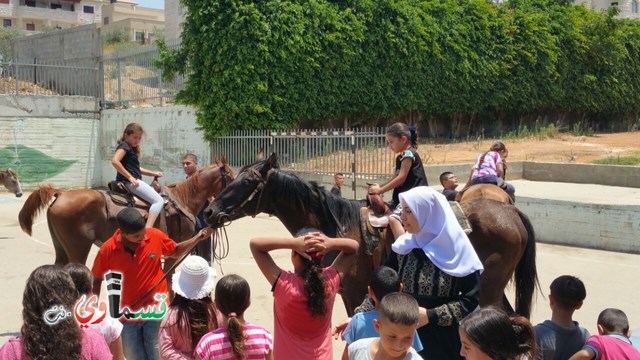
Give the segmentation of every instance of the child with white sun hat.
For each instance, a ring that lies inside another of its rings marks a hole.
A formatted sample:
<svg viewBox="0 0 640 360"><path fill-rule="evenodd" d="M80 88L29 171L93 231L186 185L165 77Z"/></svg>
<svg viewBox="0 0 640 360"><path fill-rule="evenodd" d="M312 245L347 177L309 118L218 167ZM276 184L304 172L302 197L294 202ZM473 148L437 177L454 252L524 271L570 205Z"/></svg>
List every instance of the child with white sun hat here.
<svg viewBox="0 0 640 360"><path fill-rule="evenodd" d="M212 299L211 294L215 286L216 272L202 257L191 255L186 257L181 266L180 270L173 275L172 286L175 296L162 320L158 337L158 342L161 359L171 358L190 359L195 359L193 351L198 342L204 334L218 327L217 311Z"/></svg>

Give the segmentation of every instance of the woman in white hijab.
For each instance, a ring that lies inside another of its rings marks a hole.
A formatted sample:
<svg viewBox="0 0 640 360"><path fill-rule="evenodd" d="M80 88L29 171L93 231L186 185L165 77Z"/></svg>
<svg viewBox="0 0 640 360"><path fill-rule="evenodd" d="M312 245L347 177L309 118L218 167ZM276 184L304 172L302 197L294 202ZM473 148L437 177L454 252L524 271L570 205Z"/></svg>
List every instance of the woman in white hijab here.
<svg viewBox="0 0 640 360"><path fill-rule="evenodd" d="M468 238L460 226L446 198L438 192L426 186L420 186L399 194L403 210L400 218L407 233L398 237L392 246L393 253L387 259L386 265L397 270L404 285L404 292L412 294L417 300L420 306L427 309L428 323L417 330L424 349L420 354L424 359L462 359L459 354L460 342L458 331L458 323L479 305L479 277L483 267ZM367 311L366 305L357 310Z"/></svg>

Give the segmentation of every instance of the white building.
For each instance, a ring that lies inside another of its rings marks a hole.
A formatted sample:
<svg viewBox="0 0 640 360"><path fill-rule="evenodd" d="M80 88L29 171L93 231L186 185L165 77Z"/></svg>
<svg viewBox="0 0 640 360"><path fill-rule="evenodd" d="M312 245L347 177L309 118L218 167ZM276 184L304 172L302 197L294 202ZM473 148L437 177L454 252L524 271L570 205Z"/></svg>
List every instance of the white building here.
<svg viewBox="0 0 640 360"><path fill-rule="evenodd" d="M103 2L99 0L81 0L77 1L59 0L0 0L0 16L3 28L14 28L29 32L39 32L49 28L66 28L74 26L98 23L101 21L101 13Z"/></svg>
<svg viewBox="0 0 640 360"><path fill-rule="evenodd" d="M182 28L182 24L185 20L186 15L186 10L179 0L164 0L165 22L165 40L169 41L172 40L179 39L181 32Z"/></svg>
<svg viewBox="0 0 640 360"><path fill-rule="evenodd" d="M154 32L165 27L165 13L163 9L158 9L140 6L135 2L131 0L123 0L113 1L103 6L102 11L102 19L101 23L102 31L110 31L116 29L128 29L131 41L147 42L154 38Z"/></svg>
<svg viewBox="0 0 640 360"><path fill-rule="evenodd" d="M580 4L584 3L588 7L596 11L602 11L607 9L612 6L616 6L619 8L620 12L618 16L624 18L639 18L639 0L576 0L576 4Z"/></svg>

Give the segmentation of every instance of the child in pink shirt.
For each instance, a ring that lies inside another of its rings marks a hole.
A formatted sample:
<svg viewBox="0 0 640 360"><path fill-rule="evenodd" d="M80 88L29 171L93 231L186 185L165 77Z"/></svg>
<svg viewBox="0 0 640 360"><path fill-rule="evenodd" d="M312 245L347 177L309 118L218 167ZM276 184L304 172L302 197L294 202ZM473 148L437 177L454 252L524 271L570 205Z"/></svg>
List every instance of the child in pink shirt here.
<svg viewBox="0 0 640 360"><path fill-rule="evenodd" d="M55 265L44 265L35 269L28 278L23 299L23 321L20 338L12 338L0 348L0 360L61 359L111 360L112 356L105 340L100 333L92 329L81 330L73 314L78 293L70 276L62 267Z"/></svg>
<svg viewBox="0 0 640 360"><path fill-rule="evenodd" d="M599 335L590 336L583 348L571 357L570 360L640 360L640 352L634 348L629 339L630 335L628 318L624 312L618 309L609 308L602 311L599 315L597 325Z"/></svg>
<svg viewBox="0 0 640 360"><path fill-rule="evenodd" d="M274 299L274 359L307 359L332 360L331 317L335 296L340 287L340 282L352 264L359 246L357 241L344 238L329 238L315 229L305 228L299 231L296 238L255 238L250 241L250 247L255 260L263 274L272 286ZM294 268L294 272L281 269L274 261L269 252L278 249L292 249L291 258ZM334 249L342 251L328 268L322 268L321 263L322 257L327 251Z"/></svg>
<svg viewBox="0 0 640 360"><path fill-rule="evenodd" d="M273 355L272 351L273 345L271 334L263 328L245 321L244 313L250 304L250 287L246 280L239 275L231 274L220 279L215 290L215 303L223 317L222 326L202 337L195 350L198 359L209 360L241 359L246 360L273 360Z"/></svg>

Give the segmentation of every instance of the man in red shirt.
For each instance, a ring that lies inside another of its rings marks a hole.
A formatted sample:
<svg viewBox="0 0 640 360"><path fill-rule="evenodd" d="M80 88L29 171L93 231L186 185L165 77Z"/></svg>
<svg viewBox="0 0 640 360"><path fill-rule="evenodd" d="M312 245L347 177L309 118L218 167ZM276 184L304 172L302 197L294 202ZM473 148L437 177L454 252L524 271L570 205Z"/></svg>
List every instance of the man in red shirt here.
<svg viewBox="0 0 640 360"><path fill-rule="evenodd" d="M167 293L166 281L162 281L157 287L142 299L140 298L155 285L164 275L161 263L161 256L179 258L195 243L209 236L212 232L211 228L202 229L197 235L190 239L177 244L160 230L153 228L145 228L145 220L136 209L127 207L118 213L116 219L118 228L112 237L105 242L100 249L94 261L92 272L94 276L94 293L99 296L100 289L105 273L112 271L122 273L122 291L120 308L128 307L132 312L156 303L154 297L156 293ZM159 359L157 337L160 323L160 319L126 320L121 335L125 357L130 360Z"/></svg>

